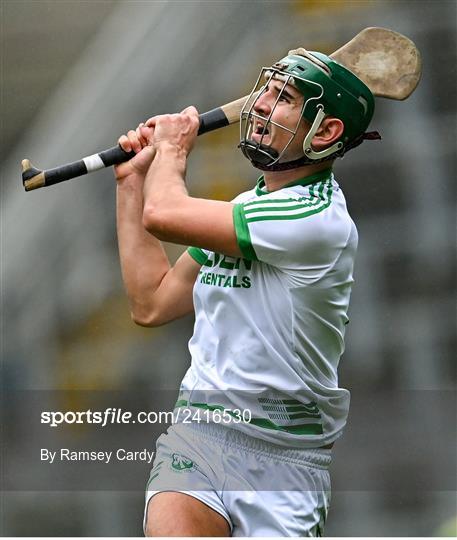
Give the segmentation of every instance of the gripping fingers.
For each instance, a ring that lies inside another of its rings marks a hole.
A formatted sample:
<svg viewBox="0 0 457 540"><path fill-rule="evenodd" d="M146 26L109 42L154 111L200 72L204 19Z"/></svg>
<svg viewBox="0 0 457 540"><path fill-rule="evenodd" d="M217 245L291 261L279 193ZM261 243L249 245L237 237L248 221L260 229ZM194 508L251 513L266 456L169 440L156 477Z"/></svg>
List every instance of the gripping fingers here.
<svg viewBox="0 0 457 540"><path fill-rule="evenodd" d="M138 127L136 129L136 135L142 147L142 148L148 145L148 137L147 137L149 130L144 130L144 123L140 123Z"/></svg>
<svg viewBox="0 0 457 540"><path fill-rule="evenodd" d="M142 142L143 146L150 145L153 143L154 129L153 127L149 127L144 124L140 124L137 129L137 133L139 134L139 137Z"/></svg>
<svg viewBox="0 0 457 540"><path fill-rule="evenodd" d="M148 145L148 139L147 137L148 133L143 129L144 125L142 122L135 130L129 130L126 135L122 135L118 140L118 143L124 151L129 152L133 151L138 154L144 147Z"/></svg>
<svg viewBox="0 0 457 540"><path fill-rule="evenodd" d="M118 143L124 151L129 152L133 151L132 150L132 147L130 142L127 136L125 135L119 136Z"/></svg>
<svg viewBox="0 0 457 540"><path fill-rule="evenodd" d="M131 145L132 149L135 153L139 153L142 149L142 145L140 141L136 131L134 130L129 130L127 134L127 136Z"/></svg>
<svg viewBox="0 0 457 540"><path fill-rule="evenodd" d="M129 130L127 135L123 135L118 139L118 143L124 151L129 152L133 151L137 154L142 148L142 147L134 130Z"/></svg>

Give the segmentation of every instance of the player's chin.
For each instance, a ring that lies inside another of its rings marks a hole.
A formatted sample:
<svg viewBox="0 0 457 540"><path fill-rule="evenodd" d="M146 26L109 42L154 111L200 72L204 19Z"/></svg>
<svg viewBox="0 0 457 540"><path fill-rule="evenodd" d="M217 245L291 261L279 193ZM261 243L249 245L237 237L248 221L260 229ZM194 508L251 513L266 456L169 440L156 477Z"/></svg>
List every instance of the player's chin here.
<svg viewBox="0 0 457 540"><path fill-rule="evenodd" d="M256 133L251 134L251 139L255 142L262 145L271 146L272 140L271 136L268 134L264 134L264 135Z"/></svg>

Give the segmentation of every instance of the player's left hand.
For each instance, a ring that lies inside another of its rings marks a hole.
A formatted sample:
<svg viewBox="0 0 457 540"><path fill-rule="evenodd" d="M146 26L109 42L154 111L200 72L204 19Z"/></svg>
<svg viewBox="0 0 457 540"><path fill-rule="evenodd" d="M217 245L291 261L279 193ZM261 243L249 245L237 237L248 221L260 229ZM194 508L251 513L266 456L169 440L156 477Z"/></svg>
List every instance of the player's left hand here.
<svg viewBox="0 0 457 540"><path fill-rule="evenodd" d="M134 130L129 130L126 134L119 136L118 143L124 151L129 152L133 151L136 155L128 161L114 166L115 176L118 181L125 182L125 178L134 178L138 177L141 182L143 181L147 171L154 157L155 150L149 141L153 140L154 129L151 127L147 127L142 123Z"/></svg>
<svg viewBox="0 0 457 540"><path fill-rule="evenodd" d="M195 107L191 106L185 109L180 113L155 116L147 120L145 124L149 127L154 127L154 132L153 145L157 150L163 145L171 145L184 152L186 156L190 153L195 142L200 124L198 112Z"/></svg>

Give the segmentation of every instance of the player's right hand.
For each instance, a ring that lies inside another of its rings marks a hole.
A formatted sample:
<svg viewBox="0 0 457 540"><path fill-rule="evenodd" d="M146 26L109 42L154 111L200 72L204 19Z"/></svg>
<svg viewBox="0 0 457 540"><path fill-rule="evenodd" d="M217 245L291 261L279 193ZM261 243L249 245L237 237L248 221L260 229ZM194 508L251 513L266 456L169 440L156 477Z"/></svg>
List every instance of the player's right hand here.
<svg viewBox="0 0 457 540"><path fill-rule="evenodd" d="M133 151L137 154L131 159L114 167L116 180L121 181L128 177L141 177L143 180L154 157L155 150L152 146L152 142L154 133L154 128L141 124L134 130L129 130L126 134L119 136L118 143L124 151L129 152Z"/></svg>

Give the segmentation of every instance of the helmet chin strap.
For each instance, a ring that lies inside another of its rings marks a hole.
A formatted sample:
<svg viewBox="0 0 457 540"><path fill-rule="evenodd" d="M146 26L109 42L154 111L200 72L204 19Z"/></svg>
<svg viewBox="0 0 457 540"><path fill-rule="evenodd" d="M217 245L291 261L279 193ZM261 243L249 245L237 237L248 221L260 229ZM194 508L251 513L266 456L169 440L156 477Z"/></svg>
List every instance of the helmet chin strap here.
<svg viewBox="0 0 457 540"><path fill-rule="evenodd" d="M242 151L244 155L248 158L255 167L264 170L270 170L271 165L279 156L278 152L268 145L260 144L250 139L243 139L238 146Z"/></svg>

